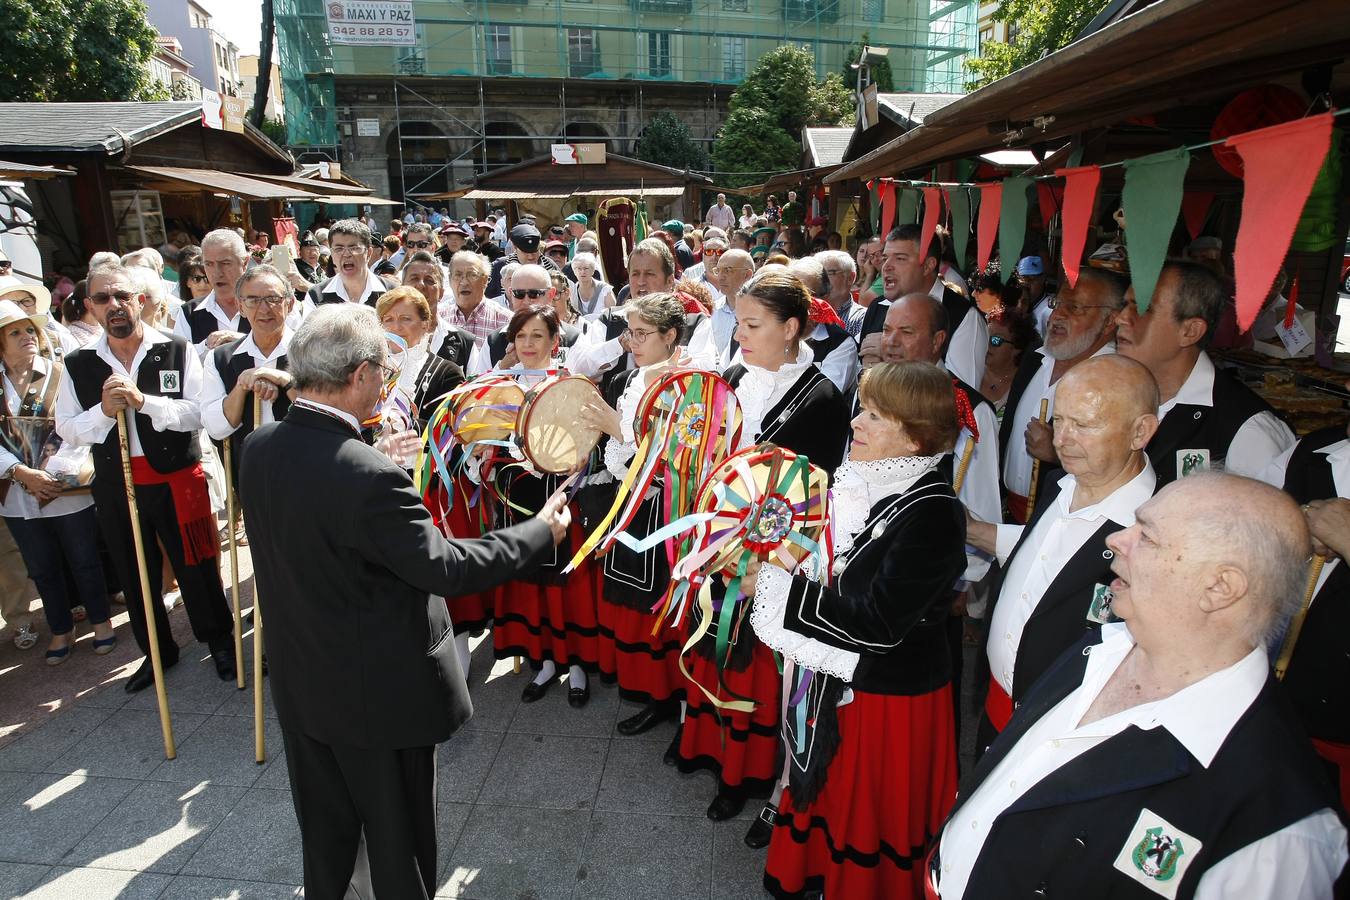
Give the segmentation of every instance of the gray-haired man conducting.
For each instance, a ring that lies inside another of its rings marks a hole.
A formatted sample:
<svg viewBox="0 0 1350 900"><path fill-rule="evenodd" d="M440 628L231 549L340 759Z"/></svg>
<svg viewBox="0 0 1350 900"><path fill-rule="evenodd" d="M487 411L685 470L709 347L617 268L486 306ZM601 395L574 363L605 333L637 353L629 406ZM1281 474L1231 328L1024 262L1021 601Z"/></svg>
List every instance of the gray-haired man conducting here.
<svg viewBox="0 0 1350 900"><path fill-rule="evenodd" d="M436 892L435 745L446 740L473 712L460 669L443 596L484 591L530 567L565 535L570 519L561 493L551 499L535 519L477 540L448 541L439 533L404 471L360 439L360 422L372 414L389 373L386 338L373 310L360 304L324 305L311 314L290 343L288 355L298 397L283 421L262 426L245 441L239 486L267 625L264 638L297 816L302 834L306 897L323 899L344 897L364 831L373 890L379 897L426 898Z"/></svg>

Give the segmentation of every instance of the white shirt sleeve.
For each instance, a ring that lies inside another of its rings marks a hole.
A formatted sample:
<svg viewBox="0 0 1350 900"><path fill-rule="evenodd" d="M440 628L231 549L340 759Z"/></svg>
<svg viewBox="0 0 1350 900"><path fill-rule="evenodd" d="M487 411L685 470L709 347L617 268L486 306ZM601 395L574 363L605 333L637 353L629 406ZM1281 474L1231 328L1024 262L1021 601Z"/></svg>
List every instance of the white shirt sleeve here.
<svg viewBox="0 0 1350 900"><path fill-rule="evenodd" d="M1331 897L1333 885L1347 861L1346 830L1331 810L1323 809L1245 847L1213 865L1201 878L1196 889L1195 900L1226 900L1237 896L1251 900L1324 900Z"/></svg>
<svg viewBox="0 0 1350 900"><path fill-rule="evenodd" d="M169 431L190 432L198 430L202 427L201 411L197 401L201 392L203 379L201 360L189 353L185 358L185 368L180 399L146 394L143 398L143 405L139 412L149 418L154 429L160 432Z"/></svg>
<svg viewBox="0 0 1350 900"><path fill-rule="evenodd" d="M1224 470L1229 473L1256 478L1280 455L1295 444L1296 439L1292 431L1270 411L1263 411L1249 418L1239 429L1229 446L1224 463Z"/></svg>
<svg viewBox="0 0 1350 900"><path fill-rule="evenodd" d="M951 373L967 384L977 386L982 383L988 346L988 328L983 316L976 307L972 306L956 329L951 338L945 359L946 366Z"/></svg>
<svg viewBox="0 0 1350 900"><path fill-rule="evenodd" d="M1255 477L1261 481L1282 490L1286 479L1288 466L1297 444L1297 442L1277 456Z"/></svg>
<svg viewBox="0 0 1350 900"><path fill-rule="evenodd" d="M844 395L849 394L857 382L860 366L857 343L847 339L831 352L820 365L821 370Z"/></svg>
<svg viewBox="0 0 1350 900"><path fill-rule="evenodd" d="M238 426L231 425L223 410L223 404L228 393L215 365L215 354L211 354L206 359L203 369L201 391L198 398L203 426L211 438L222 441L236 430Z"/></svg>
<svg viewBox="0 0 1350 900"><path fill-rule="evenodd" d="M998 524L1003 520L999 482L998 422L993 410L988 404L980 404L975 410L976 423L981 438L976 442L971 461L959 493L959 498L973 517L983 522ZM990 567L989 561L969 554L963 580L973 584L984 578ZM959 469L961 457L971 437L963 428L955 449L954 472Z"/></svg>
<svg viewBox="0 0 1350 900"><path fill-rule="evenodd" d="M569 371L582 376L593 378L612 367L623 355L624 351L618 338L607 340L602 339L606 331L603 325L598 324L590 333L596 336L582 345L581 341L573 347L569 359Z"/></svg>
<svg viewBox="0 0 1350 900"><path fill-rule="evenodd" d="M711 317L704 317L696 327L687 347L691 362L694 367L710 370L715 369L719 356L713 334Z"/></svg>
<svg viewBox="0 0 1350 900"><path fill-rule="evenodd" d="M84 410L76 395L72 377L62 378L58 394L56 410L56 431L64 441L79 446L87 446L102 443L116 424L116 418L107 416L103 413L101 404L96 402L90 409Z"/></svg>

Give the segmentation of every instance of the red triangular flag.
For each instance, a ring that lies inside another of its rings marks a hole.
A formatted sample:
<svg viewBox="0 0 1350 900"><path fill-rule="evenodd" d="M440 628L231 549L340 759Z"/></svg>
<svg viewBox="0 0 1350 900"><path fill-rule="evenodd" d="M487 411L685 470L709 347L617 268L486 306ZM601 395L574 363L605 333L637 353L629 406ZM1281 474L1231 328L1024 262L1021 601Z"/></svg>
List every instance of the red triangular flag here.
<svg viewBox="0 0 1350 900"><path fill-rule="evenodd" d="M1076 286L1100 179L1100 168L1096 165L1056 170L1055 175L1065 177L1062 212L1062 233L1063 237L1062 260L1067 282L1070 287Z"/></svg>
<svg viewBox="0 0 1350 900"><path fill-rule="evenodd" d="M1187 230L1192 241L1200 236L1216 193L1207 191L1188 191L1183 194L1182 205L1182 211Z"/></svg>
<svg viewBox="0 0 1350 900"><path fill-rule="evenodd" d="M1296 273L1290 287L1287 305L1284 320L1284 327L1287 329L1293 326L1296 315L1296 311L1299 285L1298 280L1298 274Z"/></svg>
<svg viewBox="0 0 1350 900"><path fill-rule="evenodd" d="M889 235L894 223L896 211L896 190L894 182L889 180L883 180L880 187L880 191L882 207L881 227L880 234L883 240Z"/></svg>
<svg viewBox="0 0 1350 900"><path fill-rule="evenodd" d="M1048 232L1053 216L1062 210L1064 199L1064 186L1044 181L1037 181L1038 204L1042 222Z"/></svg>
<svg viewBox="0 0 1350 900"><path fill-rule="evenodd" d="M941 188L935 187L923 187L924 207L922 221L919 253L922 259L934 235L942 205L941 198Z"/></svg>
<svg viewBox="0 0 1350 900"><path fill-rule="evenodd" d="M1002 197L1002 182L978 185L981 192L981 197L977 227L977 266L979 271L984 271L987 267L998 229ZM1015 265L1017 261L1002 261L1003 265Z"/></svg>
<svg viewBox="0 0 1350 900"><path fill-rule="evenodd" d="M1333 118L1331 112L1230 137L1226 143L1242 157L1244 169L1244 191L1240 223L1234 254L1238 325L1242 332L1249 330L1260 310L1288 249L1295 228L1316 177L1329 150Z"/></svg>

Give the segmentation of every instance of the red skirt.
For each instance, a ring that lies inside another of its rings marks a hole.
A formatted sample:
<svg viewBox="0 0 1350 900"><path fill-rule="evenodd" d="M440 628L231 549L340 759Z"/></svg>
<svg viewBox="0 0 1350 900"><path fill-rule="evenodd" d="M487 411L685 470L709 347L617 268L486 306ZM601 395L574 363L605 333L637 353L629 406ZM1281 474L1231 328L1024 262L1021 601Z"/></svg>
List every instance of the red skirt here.
<svg viewBox="0 0 1350 900"><path fill-rule="evenodd" d="M706 768L717 774L721 783L729 787L741 787L753 793L767 791L779 774L781 676L772 652L751 633L741 638L754 641L750 664L742 671L723 670L720 683L717 665L699 653L692 653L684 658L692 678L686 680L685 691L687 705L679 749L679 768L685 772ZM752 713L718 710L708 700L699 685L721 700L751 699L756 705Z"/></svg>
<svg viewBox="0 0 1350 900"><path fill-rule="evenodd" d="M658 622L657 613L636 610L610 601L601 596L598 602L598 666L604 680L617 682L622 695L629 699L645 702L660 702L683 697L684 679L678 665L682 631L673 630L665 620L661 622L655 635L651 632Z"/></svg>
<svg viewBox="0 0 1350 900"><path fill-rule="evenodd" d="M595 670L598 659L597 601L600 595L602 573L592 560L587 559L568 575L562 585L544 585L521 581L509 581L495 590L493 604L493 632L494 654L499 659L520 656L535 662L550 660L559 665L578 665ZM575 518L571 527L571 545L576 547L585 537Z"/></svg>
<svg viewBox="0 0 1350 900"><path fill-rule="evenodd" d="M809 889L849 900L898 900L923 898L923 859L955 800L958 783L951 688L946 686L920 696L894 696L855 692L853 701L837 710L841 744L827 771L827 780L814 802L804 809L794 808L790 789L783 794L778 822L769 845L764 885L777 898L796 898Z"/></svg>
<svg viewBox="0 0 1350 900"><path fill-rule="evenodd" d="M476 487L461 475L455 478L456 495L450 509L446 510L446 494L443 488L438 487L428 492L423 500L437 526L446 536L453 538L479 538L484 532L480 521L481 512L479 507L469 508L468 501ZM494 590L445 598L455 635L466 633L478 634L491 625L493 617ZM489 513L486 525L491 528L491 504L483 497L479 497L479 506Z"/></svg>

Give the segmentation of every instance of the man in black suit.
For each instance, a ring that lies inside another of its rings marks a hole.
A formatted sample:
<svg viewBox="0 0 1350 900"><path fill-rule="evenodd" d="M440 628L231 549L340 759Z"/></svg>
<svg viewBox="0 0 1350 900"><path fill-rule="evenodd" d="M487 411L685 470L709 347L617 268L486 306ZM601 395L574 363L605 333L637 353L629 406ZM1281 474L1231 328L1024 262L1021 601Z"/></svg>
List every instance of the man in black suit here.
<svg viewBox="0 0 1350 900"><path fill-rule="evenodd" d="M435 750L473 711L454 648L452 626L442 596L484 591L530 568L565 535L570 519L561 493L550 499L537 518L478 540L448 541L441 536L403 470L359 439L359 423L372 414L388 374L386 337L373 311L359 304L336 304L316 309L290 343L288 356L298 395L284 421L258 428L245 443L238 490L253 543L257 582L266 613L265 642L303 848L306 896L323 900L345 896L363 833L374 892L382 898L427 898L436 890Z"/></svg>

